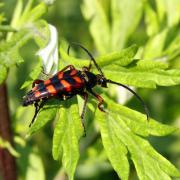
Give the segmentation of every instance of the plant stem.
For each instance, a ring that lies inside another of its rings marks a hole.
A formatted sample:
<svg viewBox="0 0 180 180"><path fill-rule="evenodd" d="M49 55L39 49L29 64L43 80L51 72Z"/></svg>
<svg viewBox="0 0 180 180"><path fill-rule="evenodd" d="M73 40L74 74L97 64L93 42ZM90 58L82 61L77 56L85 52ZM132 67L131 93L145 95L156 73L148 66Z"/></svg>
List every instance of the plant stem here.
<svg viewBox="0 0 180 180"><path fill-rule="evenodd" d="M0 87L0 135L3 139L9 141L12 145L13 141L11 128L9 111L8 105L8 101L6 85L5 84L1 84ZM16 180L17 178L16 169L16 165L14 157L9 153L9 151L0 147L0 176L2 176L2 179L5 180Z"/></svg>

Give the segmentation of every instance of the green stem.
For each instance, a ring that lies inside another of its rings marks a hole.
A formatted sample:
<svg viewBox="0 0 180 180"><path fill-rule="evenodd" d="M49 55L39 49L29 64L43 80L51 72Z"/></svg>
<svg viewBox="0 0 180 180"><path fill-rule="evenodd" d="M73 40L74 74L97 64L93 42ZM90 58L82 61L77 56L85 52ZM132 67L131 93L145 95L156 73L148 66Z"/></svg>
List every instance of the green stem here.
<svg viewBox="0 0 180 180"><path fill-rule="evenodd" d="M8 25L0 25L0 31L14 32L17 32L15 31L17 30L12 27Z"/></svg>

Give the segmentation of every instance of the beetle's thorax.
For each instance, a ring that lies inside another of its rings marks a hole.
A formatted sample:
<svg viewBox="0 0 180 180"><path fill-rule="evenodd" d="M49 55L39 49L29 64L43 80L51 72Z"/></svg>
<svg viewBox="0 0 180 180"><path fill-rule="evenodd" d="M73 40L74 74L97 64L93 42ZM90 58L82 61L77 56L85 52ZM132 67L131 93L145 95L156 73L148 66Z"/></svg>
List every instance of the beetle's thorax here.
<svg viewBox="0 0 180 180"><path fill-rule="evenodd" d="M106 78L103 76L99 74L96 75L88 71L82 71L82 74L84 78L87 88L92 88L97 85L100 85L102 87L107 87Z"/></svg>

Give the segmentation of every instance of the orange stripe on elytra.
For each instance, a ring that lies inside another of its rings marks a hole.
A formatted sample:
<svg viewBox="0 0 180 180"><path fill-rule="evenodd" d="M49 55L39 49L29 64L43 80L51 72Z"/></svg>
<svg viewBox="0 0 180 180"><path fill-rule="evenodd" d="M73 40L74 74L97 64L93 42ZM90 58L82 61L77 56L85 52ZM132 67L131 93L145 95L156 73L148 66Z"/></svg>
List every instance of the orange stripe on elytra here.
<svg viewBox="0 0 180 180"><path fill-rule="evenodd" d="M46 86L46 88L50 94L55 94L57 92L54 86L52 85L48 85L50 86Z"/></svg>
<svg viewBox="0 0 180 180"><path fill-rule="evenodd" d="M44 81L44 85L47 85L51 83L51 80L49 79Z"/></svg>
<svg viewBox="0 0 180 180"><path fill-rule="evenodd" d="M65 87L66 91L69 91L67 92L71 91L71 84L70 84L66 81L64 80L62 80L60 81L63 86Z"/></svg>
<svg viewBox="0 0 180 180"><path fill-rule="evenodd" d="M82 83L82 80L77 76L73 77L72 78L78 83Z"/></svg>
<svg viewBox="0 0 180 180"><path fill-rule="evenodd" d="M59 72L58 75L58 79L62 79L64 75L64 73L63 72Z"/></svg>
<svg viewBox="0 0 180 180"><path fill-rule="evenodd" d="M35 92L35 96L36 98L40 97L41 93L38 91Z"/></svg>

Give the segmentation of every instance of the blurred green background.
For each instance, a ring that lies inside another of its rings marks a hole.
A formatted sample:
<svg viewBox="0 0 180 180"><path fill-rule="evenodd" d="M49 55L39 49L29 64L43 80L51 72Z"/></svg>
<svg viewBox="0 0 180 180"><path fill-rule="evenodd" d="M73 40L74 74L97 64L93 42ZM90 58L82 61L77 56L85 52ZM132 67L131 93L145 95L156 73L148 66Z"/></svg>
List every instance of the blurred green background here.
<svg viewBox="0 0 180 180"><path fill-rule="evenodd" d="M59 39L60 45L62 40L66 40L68 42L78 42L82 44L91 51L94 52L94 49L98 49L97 45L94 41L90 28L90 20L85 19L82 12L83 6L83 0L61 0L56 2L48 8L48 12L44 17L49 23L57 27L59 34ZM53 128L53 124L48 124L45 128L37 133L31 138L26 140L26 145L17 145L17 150L23 154L18 159L19 174L22 178L31 179L33 170L30 166L36 164L39 171L38 179L59 179L64 177L64 171L62 170L60 162L54 161L51 155L51 143ZM21 49L21 53L26 61L22 66L11 68L7 81L12 121L15 132L23 138L24 138L28 128L29 123L33 114L33 107L27 107L25 111L21 106L22 98L26 91L20 90L21 86L34 66L37 60L34 54L36 53L37 49L34 42L31 42ZM169 13L177 14L173 17L178 18L177 22L169 33L169 45L174 39L179 38L179 33L180 27L179 25L180 1L174 1L168 4L166 0L166 7L168 10L164 20L158 20L159 30L154 30L156 25L153 26L155 15L149 11L152 10L157 13L157 5L159 1L151 0L146 2L144 6L140 9L141 13L137 24L132 31L126 38L122 45L116 49L128 47L129 45L136 44L140 47L146 47L150 40L165 27L168 26L167 20L173 18ZM157 120L165 124L168 124L179 127L180 123L180 86L173 86L171 87L157 87L157 89L138 89L138 92L147 103L152 117ZM91 137L87 137L81 141L81 155L76 173L75 179L90 179L94 180L103 179L118 179L118 177L112 168L106 157L105 153L102 147L100 137L94 137L95 141L90 147L91 141ZM150 141L156 150L172 162L176 167L180 168L180 136L179 131L166 137L149 137ZM7 23L10 22L16 0L6 0L3 10L7 19ZM127 102L127 106L142 112L141 108L137 103L136 99L133 98ZM170 66L174 68L180 68L180 57L179 54L169 62ZM110 10L110 0L101 0L102 6L107 13L108 14ZM133 165L132 164L130 178L133 180L137 178ZM88 128L93 129L93 123L88 121ZM166 50L166 46L159 54L163 56ZM148 31L154 31L155 34L148 34ZM127 18L126 21L128 21L129 12L126 13ZM102 52L98 51L94 54L102 54ZM152 59L159 57L159 55L152 57ZM109 20L111 23L111 16ZM123 3L125 1L119 1ZM180 49L180 43L178 46ZM76 55L81 56L81 54Z"/></svg>

